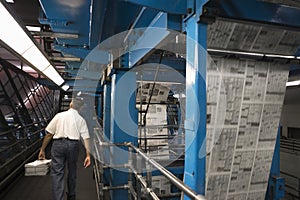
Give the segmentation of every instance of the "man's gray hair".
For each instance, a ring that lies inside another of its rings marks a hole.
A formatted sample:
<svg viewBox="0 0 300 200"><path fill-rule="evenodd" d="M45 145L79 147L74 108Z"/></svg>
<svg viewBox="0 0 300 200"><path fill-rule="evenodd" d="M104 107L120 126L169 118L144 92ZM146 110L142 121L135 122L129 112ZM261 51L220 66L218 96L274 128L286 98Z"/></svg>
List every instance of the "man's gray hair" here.
<svg viewBox="0 0 300 200"><path fill-rule="evenodd" d="M79 110L84 104L84 101L82 99L78 98L73 98L72 101L72 105L73 109Z"/></svg>

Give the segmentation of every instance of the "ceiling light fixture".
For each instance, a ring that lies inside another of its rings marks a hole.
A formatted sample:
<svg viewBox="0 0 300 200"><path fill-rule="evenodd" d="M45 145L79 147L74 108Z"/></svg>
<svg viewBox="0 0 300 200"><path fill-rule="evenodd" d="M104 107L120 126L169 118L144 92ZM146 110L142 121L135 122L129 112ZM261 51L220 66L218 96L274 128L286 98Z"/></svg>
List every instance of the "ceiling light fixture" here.
<svg viewBox="0 0 300 200"><path fill-rule="evenodd" d="M296 80L298 81L290 81L286 83L286 87L293 86L295 86L300 85L300 80Z"/></svg>
<svg viewBox="0 0 300 200"><path fill-rule="evenodd" d="M287 55L273 54L269 54L253 52L241 51L226 50L222 49L207 49L209 53L210 52L222 53L229 54L244 55L251 56L264 57L271 58L275 58L292 59L299 59L300 57L298 57L291 55Z"/></svg>
<svg viewBox="0 0 300 200"><path fill-rule="evenodd" d="M35 26L26 26L27 30L33 32L40 32L41 31L41 27Z"/></svg>
<svg viewBox="0 0 300 200"><path fill-rule="evenodd" d="M64 91L66 91L71 87L69 85L65 84L61 87Z"/></svg>
<svg viewBox="0 0 300 200"><path fill-rule="evenodd" d="M291 59L295 59L296 57L295 56L283 55L269 54L264 55L267 57L282 58Z"/></svg>
<svg viewBox="0 0 300 200"><path fill-rule="evenodd" d="M40 49L31 38L24 30L26 28L22 28L14 18L5 7L1 2L0 5L0 27L6 27L0 30L0 39L4 44L17 53L22 57L35 69L40 72L47 77L52 81L59 86L63 84L64 80L61 76L51 64L47 57L44 55Z"/></svg>
<svg viewBox="0 0 300 200"><path fill-rule="evenodd" d="M261 53L250 52L234 51L230 50L216 49L206 49L211 52L224 53L232 54L243 55L255 56L262 57L265 55Z"/></svg>

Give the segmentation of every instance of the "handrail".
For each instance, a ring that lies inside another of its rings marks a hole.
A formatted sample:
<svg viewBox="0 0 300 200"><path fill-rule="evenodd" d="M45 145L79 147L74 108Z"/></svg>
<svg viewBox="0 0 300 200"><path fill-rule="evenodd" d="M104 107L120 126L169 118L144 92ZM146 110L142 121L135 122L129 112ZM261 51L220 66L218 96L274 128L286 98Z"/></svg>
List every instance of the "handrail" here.
<svg viewBox="0 0 300 200"><path fill-rule="evenodd" d="M50 120L48 119L46 119L41 121L30 123L31 124L27 124L23 126L16 128L8 130L9 131L0 132L0 136L6 135L10 133L12 133L16 131L24 129L33 126L31 125L39 124L43 122L46 122Z"/></svg>
<svg viewBox="0 0 300 200"><path fill-rule="evenodd" d="M143 157L146 161L147 162L153 166L159 171L169 180L189 197L195 200L205 200L205 197L199 194L198 194L189 187L182 181L169 171L153 159L149 157L144 153L143 154L142 150L135 146L131 143L119 143L113 144L115 143L104 142L98 141L97 143L101 146L107 146L105 147L116 146L127 146L127 147L132 149L138 154ZM150 195L155 199L157 198L151 193ZM131 171L135 172L136 171L129 166L131 170ZM127 165L122 165L122 167L126 166ZM144 186L143 182L142 185Z"/></svg>
<svg viewBox="0 0 300 200"><path fill-rule="evenodd" d="M285 187L292 191L297 192L298 196L297 196L294 194L290 192L286 191L288 193L293 196L298 197L299 197L300 193L300 177L298 177L294 175L290 174L286 172L280 171L281 174L287 177L294 178L292 179L297 180L298 186L298 188L292 185L288 184L285 181Z"/></svg>
<svg viewBox="0 0 300 200"><path fill-rule="evenodd" d="M300 177L298 177L294 175L290 174L286 172L280 171L281 174L286 175L293 178L300 180Z"/></svg>
<svg viewBox="0 0 300 200"><path fill-rule="evenodd" d="M1 153L7 150L8 149L12 148L12 147L17 145L18 144L27 140L27 138L20 138L22 139L18 139L15 143L11 144L10 145L5 147L6 148L0 149L0 153ZM44 130L44 128L42 128L40 129L35 131L30 135L32 136L36 135L40 133L40 131Z"/></svg>
<svg viewBox="0 0 300 200"><path fill-rule="evenodd" d="M23 167L24 167L25 162L26 163L35 156L36 156L36 155L39 151L39 149L37 149L30 157L26 159L19 165L18 166L17 168L6 177L5 178L4 180L1 180L0 185L0 189L10 177L13 176L14 173L19 170ZM29 146L29 148L35 145L39 142L41 141L39 140L36 141L32 144ZM22 151L21 153L20 153L14 157L17 157L23 153ZM0 168L2 168L6 165L1 165ZM10 161L12 161L11 159Z"/></svg>
<svg viewBox="0 0 300 200"><path fill-rule="evenodd" d="M163 174L175 185L180 189L188 196L193 199L198 200L205 200L205 197L196 193L190 188L186 185L178 178L177 177L162 166L153 159L152 159L142 152L141 150L130 143L126 143L124 144L131 148L145 159L145 160L156 168Z"/></svg>
<svg viewBox="0 0 300 200"><path fill-rule="evenodd" d="M99 133L101 134L95 134L95 139L94 143L98 146L99 144L99 150L97 147L95 148L98 159L97 163L102 166L99 170L103 170L103 166L108 167L106 168L117 167L115 166L110 166L105 164L101 159L105 159L100 154L104 153L103 152L103 148L109 148L112 146L125 146L129 148L129 152L135 151L137 155L138 155L142 157L146 161L146 165L150 165L154 167L159 171L171 182L186 195L192 199L197 200L205 200L205 196L198 194L188 186L181 180L173 174L152 158L145 154L142 149L139 148L135 146L131 143L130 142L118 143L112 143L108 141L105 141L103 137L103 133ZM141 181L142 179L141 175L136 172L136 169L133 168L132 163L132 155L131 152L128 158L128 163L121 166L123 168L125 167L134 174L138 181ZM150 196L154 199L157 199L157 195L153 195L155 194L152 190L146 183L142 181L141 184L145 189ZM99 126L101 128L95 129L94 130L94 131L98 131L103 129ZM128 190L132 189L129 183L129 187ZM99 173L103 175L103 172ZM130 182L129 178L128 181Z"/></svg>
<svg viewBox="0 0 300 200"><path fill-rule="evenodd" d="M290 189L296 192L300 192L298 191L300 190L288 184L285 184L285 187Z"/></svg>
<svg viewBox="0 0 300 200"><path fill-rule="evenodd" d="M300 153L300 142L299 140L291 139L285 139L281 138L280 142L280 146L283 151L286 152L295 153L297 153L295 154Z"/></svg>

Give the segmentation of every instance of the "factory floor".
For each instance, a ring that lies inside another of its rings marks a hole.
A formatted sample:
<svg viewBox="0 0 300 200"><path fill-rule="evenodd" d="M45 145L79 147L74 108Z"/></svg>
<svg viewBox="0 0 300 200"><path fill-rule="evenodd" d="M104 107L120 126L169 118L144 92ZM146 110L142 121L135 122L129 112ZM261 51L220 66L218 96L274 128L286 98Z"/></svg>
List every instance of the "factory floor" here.
<svg viewBox="0 0 300 200"><path fill-rule="evenodd" d="M51 200L51 177L49 173L48 175L44 176L22 176L17 179L7 192L6 191L2 200ZM96 200L97 198L95 182L93 178L93 169L92 165L86 169L83 167L83 163L85 156L85 152L83 146L82 146L79 154L77 176L77 193L76 200Z"/></svg>

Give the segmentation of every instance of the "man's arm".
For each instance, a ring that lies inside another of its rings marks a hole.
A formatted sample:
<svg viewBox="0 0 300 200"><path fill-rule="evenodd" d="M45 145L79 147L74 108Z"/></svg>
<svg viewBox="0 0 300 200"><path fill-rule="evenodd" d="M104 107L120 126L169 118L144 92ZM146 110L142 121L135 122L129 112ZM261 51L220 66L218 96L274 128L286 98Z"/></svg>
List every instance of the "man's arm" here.
<svg viewBox="0 0 300 200"><path fill-rule="evenodd" d="M53 136L53 134L49 133L47 133L44 137L41 149L40 150L38 157L38 159L42 160L45 159L45 149L51 140Z"/></svg>
<svg viewBox="0 0 300 200"><path fill-rule="evenodd" d="M91 162L90 155L90 140L91 139L88 138L84 139L84 144L86 151L86 157L84 161L84 166L86 169L89 165L90 167Z"/></svg>

